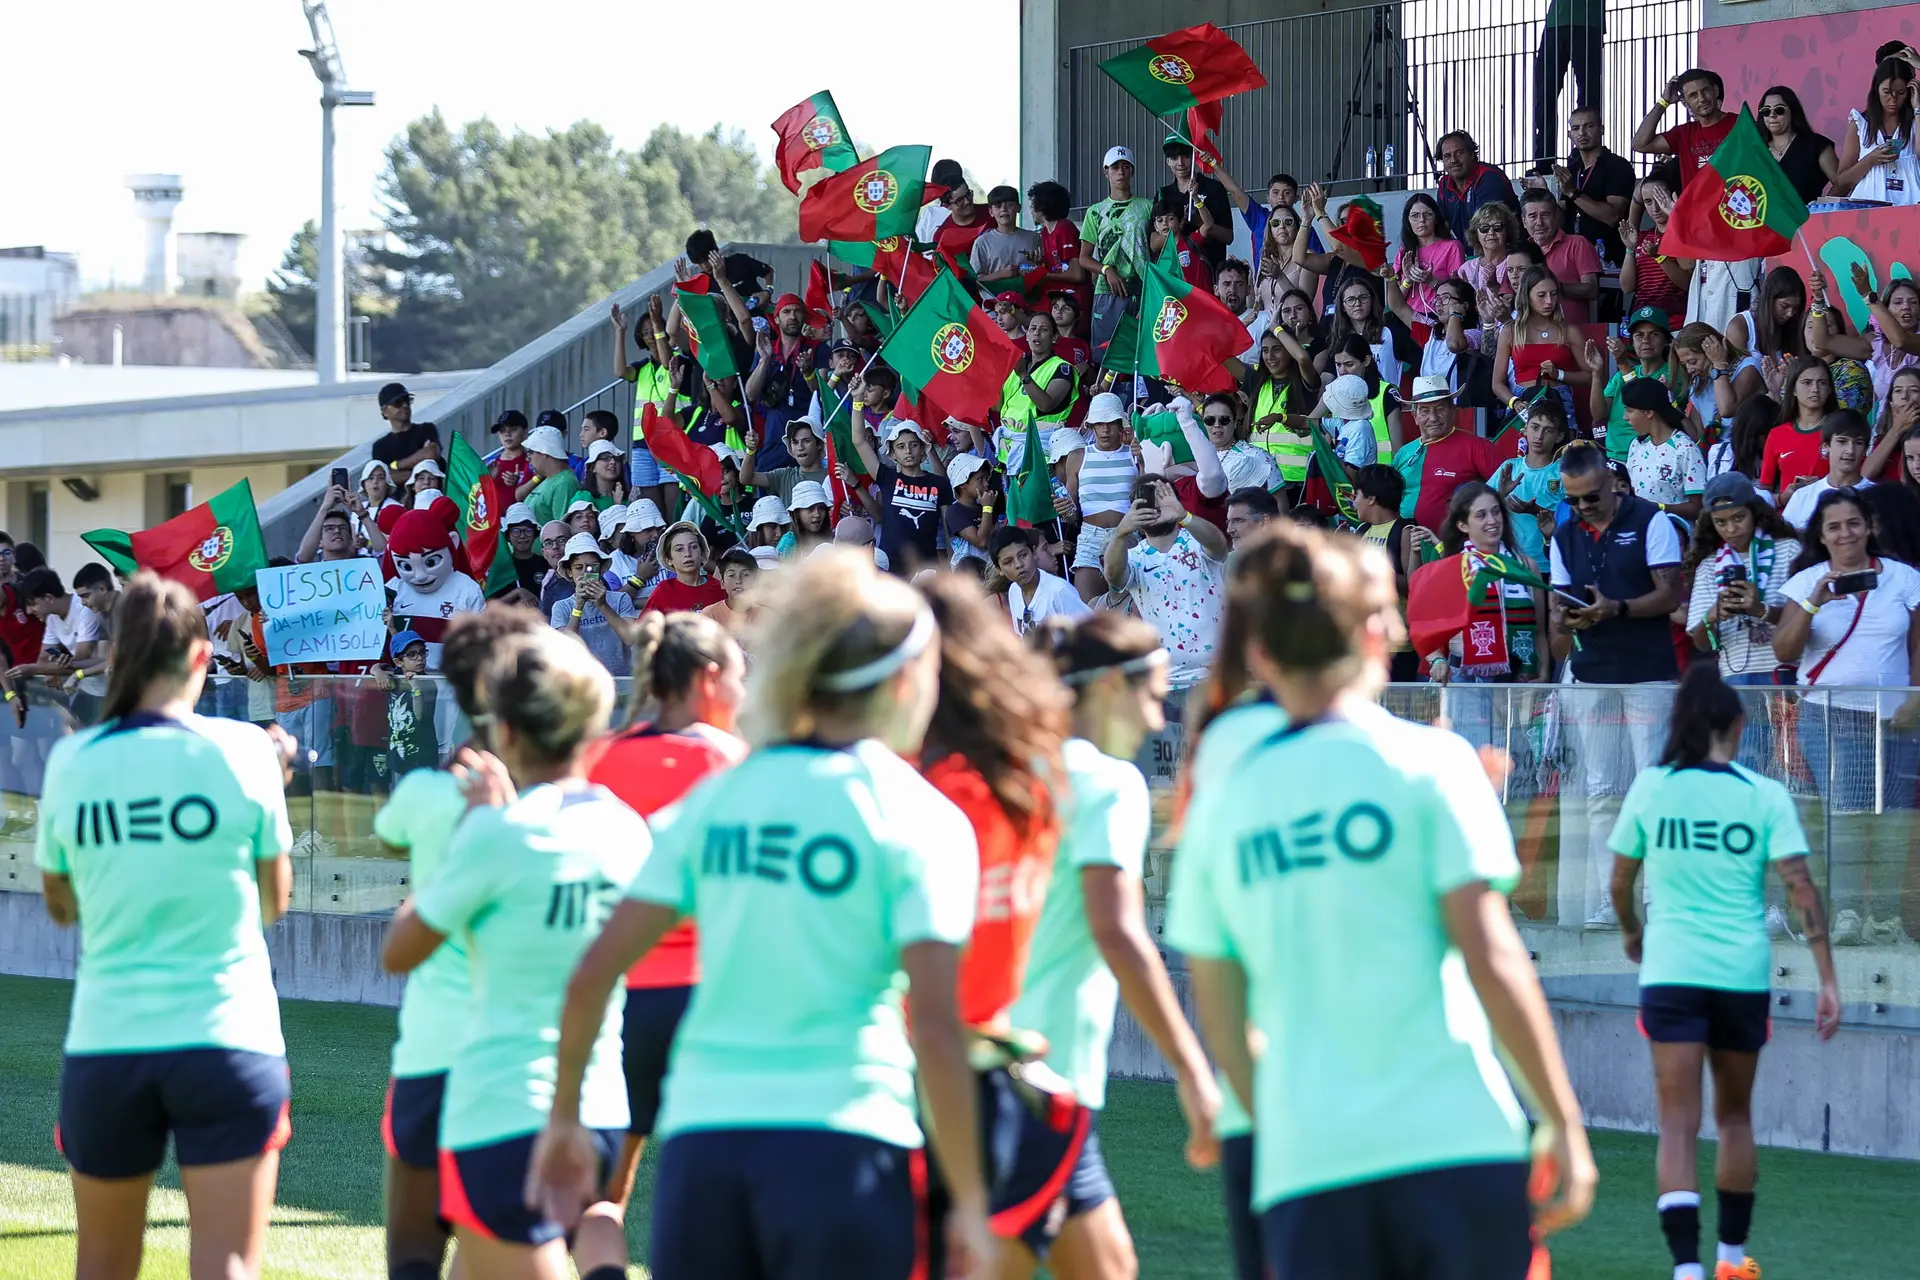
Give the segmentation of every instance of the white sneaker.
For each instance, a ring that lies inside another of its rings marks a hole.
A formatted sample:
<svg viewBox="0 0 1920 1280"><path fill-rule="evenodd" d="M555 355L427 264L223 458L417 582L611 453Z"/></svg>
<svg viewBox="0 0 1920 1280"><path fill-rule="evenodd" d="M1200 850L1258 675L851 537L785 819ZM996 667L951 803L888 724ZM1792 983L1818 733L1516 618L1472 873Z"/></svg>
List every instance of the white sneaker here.
<svg viewBox="0 0 1920 1280"><path fill-rule="evenodd" d="M1865 941L1862 919L1858 912L1851 909L1843 909L1835 916L1831 938L1831 944L1837 946L1856 946Z"/></svg>
<svg viewBox="0 0 1920 1280"><path fill-rule="evenodd" d="M1585 921L1584 928L1589 931L1617 931L1621 927L1613 906L1609 902L1604 904Z"/></svg>

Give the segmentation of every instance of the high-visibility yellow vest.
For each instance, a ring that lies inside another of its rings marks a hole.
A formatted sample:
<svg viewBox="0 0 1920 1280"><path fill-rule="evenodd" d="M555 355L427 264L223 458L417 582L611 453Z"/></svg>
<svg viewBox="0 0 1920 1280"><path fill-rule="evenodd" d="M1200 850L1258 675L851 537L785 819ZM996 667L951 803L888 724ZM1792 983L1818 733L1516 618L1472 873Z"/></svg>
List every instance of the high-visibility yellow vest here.
<svg viewBox="0 0 1920 1280"><path fill-rule="evenodd" d="M1077 375L1069 361L1053 355L1033 369L1029 375L1035 385L1044 388L1064 369L1069 377L1069 389L1059 408L1046 414L1040 414L1022 385L1018 373L1010 374L1004 385L1000 408L1001 422L1022 424L1033 421L1049 424L1064 423L1071 413L1075 397L1072 382Z"/></svg>
<svg viewBox="0 0 1920 1280"><path fill-rule="evenodd" d="M1249 442L1269 453L1279 467L1283 483L1295 484L1304 482L1308 459L1312 452L1311 438L1306 434L1281 425L1254 429ZM1252 418L1256 423L1269 416L1290 412L1291 385L1271 379L1259 388Z"/></svg>
<svg viewBox="0 0 1920 1280"><path fill-rule="evenodd" d="M1383 378L1380 387L1370 401L1371 415L1378 453L1383 457L1390 456L1393 451L1386 406L1386 397L1389 389L1387 384Z"/></svg>

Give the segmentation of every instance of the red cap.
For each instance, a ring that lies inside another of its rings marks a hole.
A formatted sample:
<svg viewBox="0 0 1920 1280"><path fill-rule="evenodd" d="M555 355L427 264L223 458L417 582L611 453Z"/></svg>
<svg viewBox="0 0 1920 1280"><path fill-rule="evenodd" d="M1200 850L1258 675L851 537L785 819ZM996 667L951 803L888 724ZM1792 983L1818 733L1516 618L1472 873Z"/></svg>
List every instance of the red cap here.
<svg viewBox="0 0 1920 1280"><path fill-rule="evenodd" d="M776 316L781 309L790 306L798 307L804 310L805 306L800 297L792 292L780 295L774 302L773 310Z"/></svg>

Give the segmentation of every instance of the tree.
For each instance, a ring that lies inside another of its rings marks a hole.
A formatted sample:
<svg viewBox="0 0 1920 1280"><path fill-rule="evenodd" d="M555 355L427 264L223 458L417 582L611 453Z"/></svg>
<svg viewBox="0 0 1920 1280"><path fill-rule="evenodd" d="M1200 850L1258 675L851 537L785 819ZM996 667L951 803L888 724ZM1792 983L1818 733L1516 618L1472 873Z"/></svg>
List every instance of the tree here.
<svg viewBox="0 0 1920 1280"><path fill-rule="evenodd" d="M268 307L305 352L310 352L316 341L316 304L318 261L318 232L316 222L309 219L292 238L278 268L269 277L266 284ZM344 258L351 296L348 315L384 317L393 311L393 299L383 271L357 254L347 253Z"/></svg>
<svg viewBox="0 0 1920 1280"><path fill-rule="evenodd" d="M387 148L381 219L395 248L375 257L394 285L391 318L377 325L373 342L379 366L399 370L482 368L681 252L686 236L704 223L722 240L790 242L797 228L795 203L739 131L689 135L661 125L638 152L617 149L605 129L588 121L544 134L504 133L486 118L455 129L437 112L414 122ZM299 235L269 289L276 310L296 334L312 334L311 234L304 259Z"/></svg>

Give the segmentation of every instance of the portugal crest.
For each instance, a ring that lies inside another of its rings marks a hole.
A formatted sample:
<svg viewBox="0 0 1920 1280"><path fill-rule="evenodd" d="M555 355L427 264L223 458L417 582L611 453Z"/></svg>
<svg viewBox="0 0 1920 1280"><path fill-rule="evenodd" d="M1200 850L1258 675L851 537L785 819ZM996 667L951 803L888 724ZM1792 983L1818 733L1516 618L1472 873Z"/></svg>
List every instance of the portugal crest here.
<svg viewBox="0 0 1920 1280"><path fill-rule="evenodd" d="M221 568L231 556L234 546L234 535L229 527L220 524L188 556L188 564L198 572L212 574Z"/></svg>
<svg viewBox="0 0 1920 1280"><path fill-rule="evenodd" d="M889 171L876 170L857 186L854 193L854 201L859 208L868 214L879 214L889 209L899 196L899 182Z"/></svg>
<svg viewBox="0 0 1920 1280"><path fill-rule="evenodd" d="M1194 80L1194 71L1192 65L1185 59L1177 55L1164 53L1155 56L1148 64L1148 71L1154 78L1164 83L1183 86Z"/></svg>
<svg viewBox="0 0 1920 1280"><path fill-rule="evenodd" d="M810 150L819 151L835 145L842 141L839 130L833 121L825 117L816 117L802 129L802 138Z"/></svg>
<svg viewBox="0 0 1920 1280"><path fill-rule="evenodd" d="M976 348L974 338L965 325L958 323L948 323L940 328L933 337L931 354L936 365L943 374L956 375L967 369L975 358Z"/></svg>
<svg viewBox="0 0 1920 1280"><path fill-rule="evenodd" d="M484 532L493 527L493 515L488 504L485 484L481 481L475 481L469 491L468 517L467 526L469 530L476 532Z"/></svg>
<svg viewBox="0 0 1920 1280"><path fill-rule="evenodd" d="M1764 224L1766 211L1766 190L1757 179L1744 175L1735 175L1725 179L1719 212L1724 221L1737 230L1751 230Z"/></svg>
<svg viewBox="0 0 1920 1280"><path fill-rule="evenodd" d="M1169 295L1164 300L1153 324L1153 340L1157 343L1163 343L1171 339L1188 315L1188 308L1178 299Z"/></svg>

